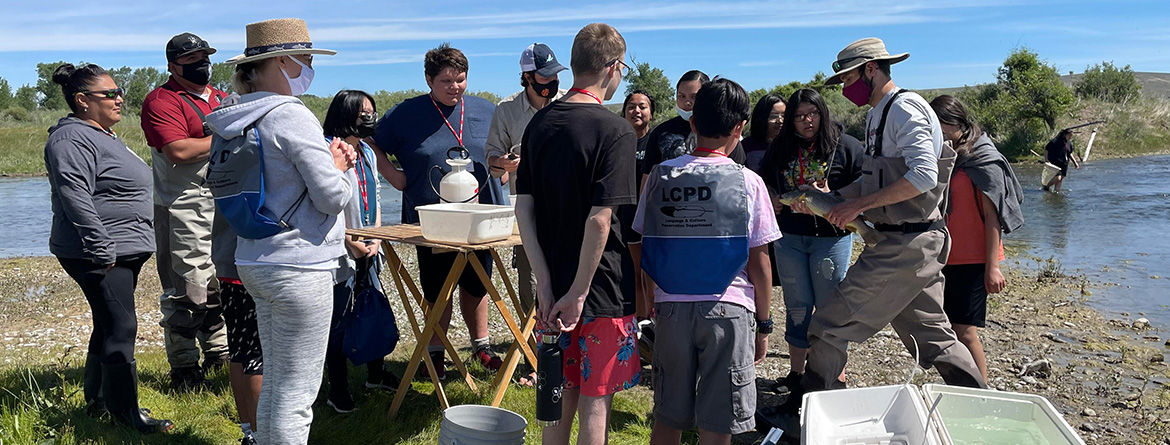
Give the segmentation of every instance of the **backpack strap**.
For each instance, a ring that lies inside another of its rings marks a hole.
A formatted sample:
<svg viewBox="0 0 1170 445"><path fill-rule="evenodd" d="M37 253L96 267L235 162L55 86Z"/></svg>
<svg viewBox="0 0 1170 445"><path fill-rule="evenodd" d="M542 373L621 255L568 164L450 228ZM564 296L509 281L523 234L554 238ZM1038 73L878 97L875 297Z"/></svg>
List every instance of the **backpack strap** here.
<svg viewBox="0 0 1170 445"><path fill-rule="evenodd" d="M875 144L873 152L873 156L882 156L882 147L884 140L884 130L889 112L895 99L903 93L908 91L904 89L899 89L890 99L885 106L880 119L877 133L875 136Z"/></svg>
<svg viewBox="0 0 1170 445"><path fill-rule="evenodd" d="M300 207L307 195L307 184L306 187L292 206L285 211L277 220L276 223L281 227L285 229L290 229L293 227L286 222L286 218ZM250 128L255 134L255 138L259 154L260 154L261 164L260 168L263 169L263 148L261 138L258 127L250 126Z"/></svg>

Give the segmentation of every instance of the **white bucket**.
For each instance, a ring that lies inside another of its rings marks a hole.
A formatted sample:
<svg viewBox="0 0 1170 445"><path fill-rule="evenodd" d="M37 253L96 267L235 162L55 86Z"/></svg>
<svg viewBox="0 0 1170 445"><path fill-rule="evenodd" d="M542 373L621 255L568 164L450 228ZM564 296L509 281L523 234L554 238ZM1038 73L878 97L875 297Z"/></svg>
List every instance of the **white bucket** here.
<svg viewBox="0 0 1170 445"><path fill-rule="evenodd" d="M1048 185L1060 172L1061 168L1053 164L1046 162L1042 171L1041 176L1041 185L1044 186Z"/></svg>
<svg viewBox="0 0 1170 445"><path fill-rule="evenodd" d="M417 207L423 237L431 241L464 244L481 244L505 239L511 236L515 224L514 211L510 206L466 203L444 203Z"/></svg>
<svg viewBox="0 0 1170 445"><path fill-rule="evenodd" d="M500 408L480 405L462 405L448 408L444 411L438 443L443 445L524 445L527 422L525 418L514 412Z"/></svg>
<svg viewBox="0 0 1170 445"><path fill-rule="evenodd" d="M802 445L841 445L845 444L868 445L941 445L936 432L927 430L927 410L920 391L915 386L883 386L813 392L804 395L801 419ZM897 397L888 414L882 417L890 402Z"/></svg>
<svg viewBox="0 0 1170 445"><path fill-rule="evenodd" d="M939 400L933 416L933 424L946 444L998 443L1045 443L1055 445L1084 445L1083 441L1046 398L1035 395L941 385L927 384L922 387L928 404Z"/></svg>

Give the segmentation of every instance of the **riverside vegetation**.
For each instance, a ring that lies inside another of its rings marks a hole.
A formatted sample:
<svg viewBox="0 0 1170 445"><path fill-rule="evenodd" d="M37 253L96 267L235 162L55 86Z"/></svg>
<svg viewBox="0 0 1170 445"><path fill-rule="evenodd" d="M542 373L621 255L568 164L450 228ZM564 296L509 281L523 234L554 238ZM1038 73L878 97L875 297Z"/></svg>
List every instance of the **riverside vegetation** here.
<svg viewBox="0 0 1170 445"><path fill-rule="evenodd" d="M1087 68L1084 73L1062 78L1054 67L1025 47L1013 51L997 71L995 83L959 88L920 91L928 101L939 94L955 94L966 103L1003 153L1013 161L1034 161L1057 129L1104 118L1094 145L1093 158L1126 157L1166 152L1170 131L1170 99L1153 91L1143 95L1141 81L1128 66L1119 69L1109 61ZM48 79L59 62L37 64L39 78L36 85L24 85L14 91L3 78L0 82L0 176L38 176L44 174L43 147L47 137L46 129L67 113L60 89ZM121 68L110 70L117 83L127 89L122 120L114 129L133 150L149 162L150 158L138 117L142 100L152 87L166 82L167 75L154 68ZM786 97L799 88L813 88L822 93L836 118L845 124L846 131L856 137L862 136L866 107L857 108L840 94L840 86L824 86L824 73L818 73L808 82L796 81L750 92L752 103L770 92ZM675 116L673 84L660 69L634 59L630 60L633 68L627 76L627 91L643 89L653 96L660 109L654 120L656 124ZM401 101L425 93L417 90L382 91L373 94L382 111ZM223 63L214 65L211 84L230 92L231 67ZM322 120L331 98L306 95L300 98ZM1090 128L1077 135L1077 150L1084 152ZM497 103L502 98L494 93L483 91L469 93Z"/></svg>

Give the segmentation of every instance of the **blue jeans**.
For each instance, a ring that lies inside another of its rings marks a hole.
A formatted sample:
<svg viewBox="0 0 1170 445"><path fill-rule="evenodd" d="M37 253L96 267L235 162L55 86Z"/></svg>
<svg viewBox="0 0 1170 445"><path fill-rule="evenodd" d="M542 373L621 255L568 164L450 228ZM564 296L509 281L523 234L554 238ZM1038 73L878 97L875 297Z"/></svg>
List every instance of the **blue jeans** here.
<svg viewBox="0 0 1170 445"><path fill-rule="evenodd" d="M783 233L783 237L774 242L776 273L782 283L783 297L786 308L785 339L792 347L809 348L807 335L813 309L826 301L846 275L852 251L852 235L841 237L817 237Z"/></svg>

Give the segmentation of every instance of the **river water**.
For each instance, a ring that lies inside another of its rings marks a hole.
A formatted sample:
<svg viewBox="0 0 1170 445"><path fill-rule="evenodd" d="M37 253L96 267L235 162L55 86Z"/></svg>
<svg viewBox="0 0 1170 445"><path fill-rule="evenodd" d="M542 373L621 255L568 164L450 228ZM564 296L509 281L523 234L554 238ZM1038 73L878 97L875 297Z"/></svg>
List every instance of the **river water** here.
<svg viewBox="0 0 1170 445"><path fill-rule="evenodd" d="M1005 244L1024 249L1021 265L1038 268L1039 263L1029 258L1056 259L1066 273L1083 274L1093 283L1090 301L1095 307L1113 313L1128 312L1135 318L1142 313L1157 326L1170 326L1170 250L1170 155L1127 159L1093 161L1079 170L1072 169L1061 194L1042 192L1039 186L1040 164L1016 165L1016 171L1024 188L1025 226L1005 238ZM0 256L48 255L47 242L51 216L48 180L43 178L0 179L0 200L4 213L0 220ZM400 220L402 194L383 181L380 188L384 224L397 224Z"/></svg>

